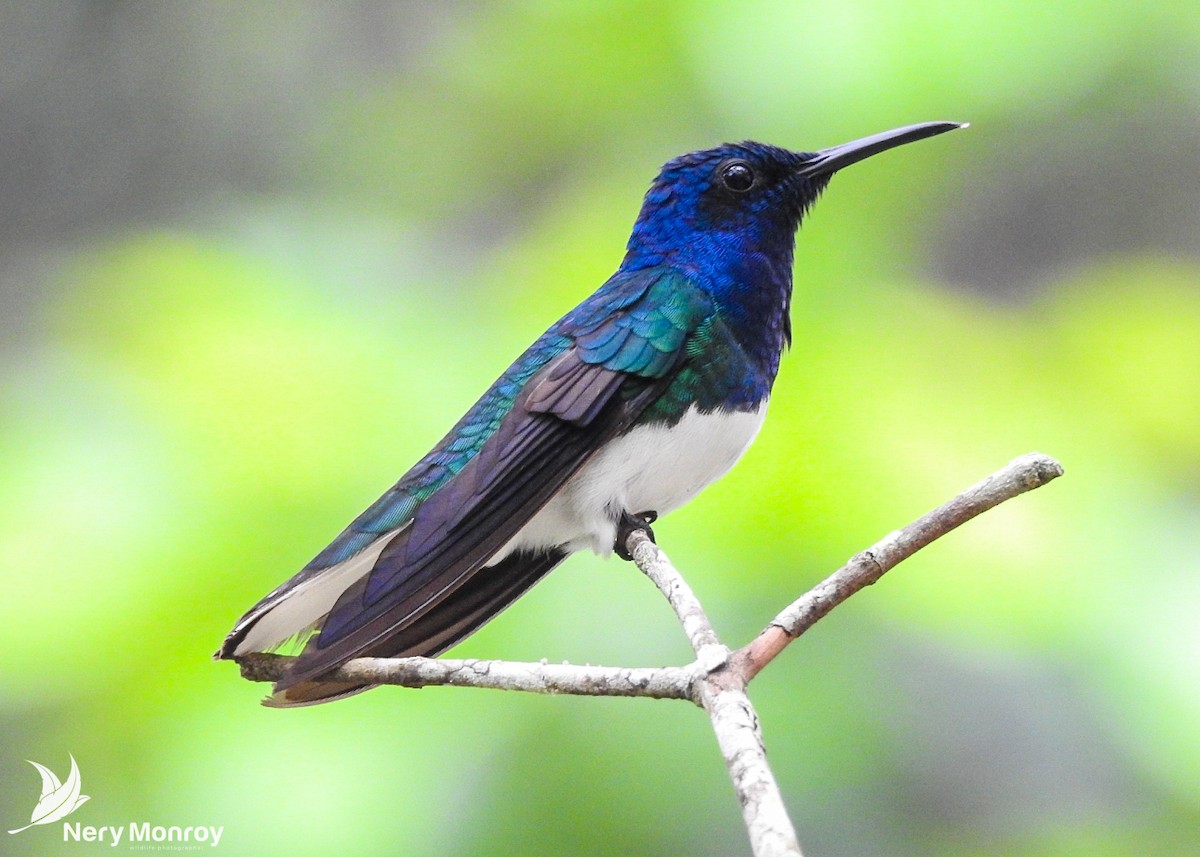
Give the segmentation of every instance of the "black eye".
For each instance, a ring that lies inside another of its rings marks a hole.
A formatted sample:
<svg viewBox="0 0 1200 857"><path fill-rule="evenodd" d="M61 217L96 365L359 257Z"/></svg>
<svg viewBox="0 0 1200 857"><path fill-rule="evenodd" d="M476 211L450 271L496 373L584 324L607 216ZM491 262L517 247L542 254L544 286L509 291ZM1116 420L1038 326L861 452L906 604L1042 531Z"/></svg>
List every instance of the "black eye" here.
<svg viewBox="0 0 1200 857"><path fill-rule="evenodd" d="M751 167L745 161L735 160L722 165L719 169L719 174L724 187L732 191L739 193L747 191L754 185L755 175Z"/></svg>

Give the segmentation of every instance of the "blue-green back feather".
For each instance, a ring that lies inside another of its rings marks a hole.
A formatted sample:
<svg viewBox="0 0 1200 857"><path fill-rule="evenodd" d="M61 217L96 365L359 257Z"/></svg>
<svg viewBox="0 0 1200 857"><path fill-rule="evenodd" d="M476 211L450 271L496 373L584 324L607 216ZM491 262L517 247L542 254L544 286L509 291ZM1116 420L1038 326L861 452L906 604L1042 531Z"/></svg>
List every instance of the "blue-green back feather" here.
<svg viewBox="0 0 1200 857"><path fill-rule="evenodd" d="M494 435L527 384L553 360L574 347L581 361L628 375L636 393L648 381L659 379L678 368L687 355L687 338L714 313L712 302L700 288L677 272L667 268L651 268L616 274L599 290L556 323L526 351L497 380L447 435L419 462L352 523L304 569L314 571L330 567L365 549L381 536L411 522L424 502L457 475Z"/></svg>

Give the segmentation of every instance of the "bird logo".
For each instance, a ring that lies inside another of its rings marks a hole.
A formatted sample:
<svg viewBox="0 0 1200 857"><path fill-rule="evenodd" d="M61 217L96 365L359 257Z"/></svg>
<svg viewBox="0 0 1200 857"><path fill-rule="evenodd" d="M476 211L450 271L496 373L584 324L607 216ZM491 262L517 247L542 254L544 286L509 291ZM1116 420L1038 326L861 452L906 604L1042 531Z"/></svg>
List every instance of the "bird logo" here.
<svg viewBox="0 0 1200 857"><path fill-rule="evenodd" d="M11 834L15 834L34 826L52 823L68 816L89 800L89 796L81 794L81 778L79 769L75 760L71 754L70 759L70 772L65 782L61 782L49 768L31 760L26 760L39 771L42 779L42 793L31 815L31 822L23 827L7 831Z"/></svg>

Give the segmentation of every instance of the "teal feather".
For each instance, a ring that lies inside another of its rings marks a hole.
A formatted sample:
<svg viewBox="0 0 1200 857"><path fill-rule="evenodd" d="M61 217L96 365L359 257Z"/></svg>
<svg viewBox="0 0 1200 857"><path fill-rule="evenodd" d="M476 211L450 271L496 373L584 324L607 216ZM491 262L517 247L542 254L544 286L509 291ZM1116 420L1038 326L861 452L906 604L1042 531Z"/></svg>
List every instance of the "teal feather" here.
<svg viewBox="0 0 1200 857"><path fill-rule="evenodd" d="M371 506L305 568L312 569L328 568L364 549L381 536L410 522L423 502L459 473L495 432L530 379L557 356L574 346L583 361L646 380L666 377L690 352L689 335L705 324L715 311L708 295L676 270L655 268L615 275L596 295L563 318L516 360L431 452ZM687 406L677 390L658 409L663 419L678 419ZM639 383L631 392L644 388Z"/></svg>

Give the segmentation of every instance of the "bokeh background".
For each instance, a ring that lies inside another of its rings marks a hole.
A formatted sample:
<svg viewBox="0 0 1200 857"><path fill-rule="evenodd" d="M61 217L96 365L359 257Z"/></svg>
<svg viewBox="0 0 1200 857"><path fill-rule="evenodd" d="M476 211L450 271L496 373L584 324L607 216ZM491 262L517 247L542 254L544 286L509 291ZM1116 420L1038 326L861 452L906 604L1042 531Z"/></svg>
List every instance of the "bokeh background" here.
<svg viewBox="0 0 1200 857"><path fill-rule="evenodd" d="M224 825L223 855L736 854L748 851L737 806L703 714L682 703L533 697L458 689L380 690L334 705L280 712L256 704L264 691L208 657L243 609L302 565L427 449L526 344L614 270L644 190L661 162L684 151L746 137L809 150L918 120L971 120L972 128L885 154L838 176L799 236L792 348L759 442L731 476L655 529L732 645L746 641L782 606L862 547L1033 448L1061 458L1067 477L955 532L834 613L753 684L771 759L810 855L1175 855L1200 853L1200 18L1193 2L712 2L147 4L114 2L6 4L0 9L0 809L5 830L26 823L38 790L31 758L64 775L74 754L90 799L73 822ZM456 652L468 656L652 665L687 661L688 647L657 593L627 564L579 556ZM5 855L73 853L106 845L62 844L59 824L3 838Z"/></svg>

